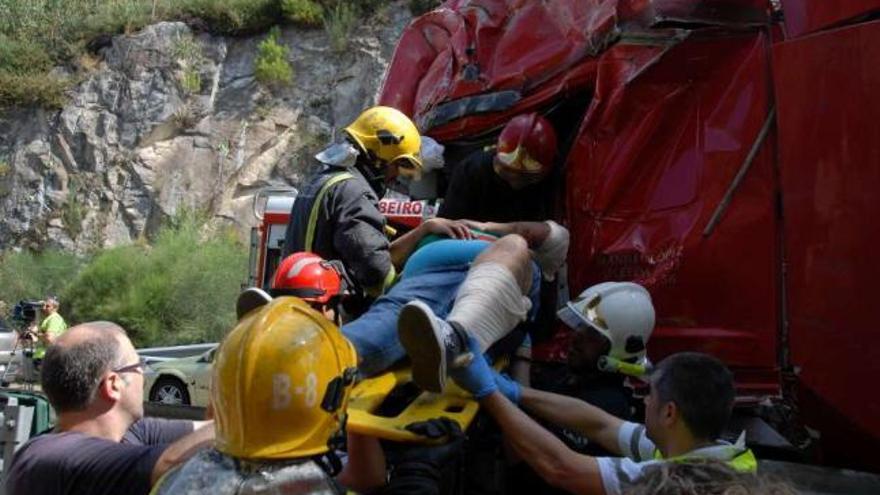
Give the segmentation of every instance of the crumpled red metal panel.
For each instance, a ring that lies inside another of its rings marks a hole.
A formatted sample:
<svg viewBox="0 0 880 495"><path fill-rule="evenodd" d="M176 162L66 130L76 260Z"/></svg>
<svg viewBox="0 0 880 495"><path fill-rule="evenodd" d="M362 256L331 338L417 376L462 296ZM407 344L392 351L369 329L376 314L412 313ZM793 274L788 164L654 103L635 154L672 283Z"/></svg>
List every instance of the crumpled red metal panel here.
<svg viewBox="0 0 880 495"><path fill-rule="evenodd" d="M872 12L880 12L880 0L782 0L785 18L787 36L791 38L798 37L837 25Z"/></svg>
<svg viewBox="0 0 880 495"><path fill-rule="evenodd" d="M654 358L685 349L712 352L740 371L748 370L749 381L740 383L741 389L759 394L777 392L776 339L778 317L777 230L773 200L775 187L770 144L762 149L715 232L703 239L702 230L746 156L769 112L768 39L755 31L736 34L722 31L704 32L679 44L605 44L618 39L622 14L650 25L664 14L687 18L689 4L740 5L766 14L766 1L747 0L723 2L627 1L546 2L461 0L415 21L402 36L379 101L399 108L424 125L445 105L508 90L520 91L520 98L492 111L464 113L427 131L441 140L470 138L499 126L515 113L544 106L569 92L593 89L594 96L567 161L567 220L572 231L570 285L575 293L597 281L635 280L649 286L658 308L658 327L649 347ZM581 24L558 20L537 39L529 37L535 20L561 5L569 5ZM548 355L561 358L560 346L549 345ZM468 63L480 70L468 73Z"/></svg>
<svg viewBox="0 0 880 495"><path fill-rule="evenodd" d="M663 23L674 22L719 25L752 25L767 24L769 2L764 0L630 0L620 2L619 16L622 21L636 20L647 26Z"/></svg>
<svg viewBox="0 0 880 495"><path fill-rule="evenodd" d="M636 25L646 28L665 21L728 24L748 24L766 21L766 0L550 0L538 2L523 0L450 0L442 7L415 20L402 34L378 99L380 104L395 107L414 118L422 131L439 139L456 138L465 129L471 134L484 132L505 123L511 115L544 105L547 101L561 97L560 89L582 88L589 81L581 76L591 71L585 66L625 29L631 29ZM473 112L461 117L464 122L436 123L433 119L440 104L500 91L513 91L520 94L522 99L490 112ZM569 74L576 66L581 72L577 75Z"/></svg>
<svg viewBox="0 0 880 495"><path fill-rule="evenodd" d="M566 70L579 64L586 56L599 50L603 39L613 33L616 2L604 0L551 0L543 2L516 0L489 0L461 1L452 0L439 9L417 19L403 32L380 94L379 103L395 107L413 117L423 130L430 113L438 104L468 96L509 89L525 95L549 80L564 78ZM503 117L496 116L497 122L503 122Z"/></svg>
<svg viewBox="0 0 880 495"><path fill-rule="evenodd" d="M877 122L880 103L880 20L789 41L774 47L774 73L779 112L781 175L786 223L785 239L791 358L799 373L801 411L809 426L820 432L823 450L845 465L880 470L880 401L869 385L880 373L877 347L880 340L880 318L875 297L880 271L876 253L880 238L876 215L880 206L880 127Z"/></svg>
<svg viewBox="0 0 880 495"><path fill-rule="evenodd" d="M735 368L766 369L765 379L742 385L759 393L776 390L777 285L776 227L773 204L774 180L771 146L764 145L716 230L707 238L701 233L767 119L770 107L767 39L760 33L716 38L690 39L662 53L653 47L617 45L602 56L593 101L567 162L567 216L572 235L569 283L574 293L601 280L633 280L650 287L658 312L658 328L648 348L654 358L685 349L711 352Z"/></svg>

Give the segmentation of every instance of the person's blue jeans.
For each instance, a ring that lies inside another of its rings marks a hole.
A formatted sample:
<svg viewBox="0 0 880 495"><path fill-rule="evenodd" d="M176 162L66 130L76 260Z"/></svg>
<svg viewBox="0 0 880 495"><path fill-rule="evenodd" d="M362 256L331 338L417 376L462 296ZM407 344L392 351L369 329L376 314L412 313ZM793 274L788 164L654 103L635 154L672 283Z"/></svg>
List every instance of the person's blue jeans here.
<svg viewBox="0 0 880 495"><path fill-rule="evenodd" d="M399 312L405 304L414 300L420 300L428 305L438 317L445 318L451 310L459 287L466 278L470 263L491 244L484 241L443 240L428 245L418 250L408 261L400 280L389 292L378 299L367 312L357 319L342 326L342 333L355 347L359 360L359 370L363 375L370 376L383 372L407 354L398 340L397 323ZM529 317L533 317L537 310L540 290L540 269L532 262L533 280L530 296L532 307Z"/></svg>

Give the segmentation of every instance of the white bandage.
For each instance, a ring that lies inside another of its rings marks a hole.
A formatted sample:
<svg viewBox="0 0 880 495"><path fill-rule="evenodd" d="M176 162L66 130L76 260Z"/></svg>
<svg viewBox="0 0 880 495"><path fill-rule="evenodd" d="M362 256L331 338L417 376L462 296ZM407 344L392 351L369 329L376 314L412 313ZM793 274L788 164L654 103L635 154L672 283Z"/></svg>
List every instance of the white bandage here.
<svg viewBox="0 0 880 495"><path fill-rule="evenodd" d="M506 335L521 322L525 320L528 312L531 308L531 301L525 296L512 272L502 264L494 262L487 262L473 266L458 291L453 308L446 321L457 323L478 341L483 352Z"/></svg>
<svg viewBox="0 0 880 495"><path fill-rule="evenodd" d="M564 227L551 220L545 222L550 228L550 233L543 243L533 251L533 257L540 267L542 271L542 275L546 281L553 281L559 268L565 263L569 246L570 234L568 230Z"/></svg>

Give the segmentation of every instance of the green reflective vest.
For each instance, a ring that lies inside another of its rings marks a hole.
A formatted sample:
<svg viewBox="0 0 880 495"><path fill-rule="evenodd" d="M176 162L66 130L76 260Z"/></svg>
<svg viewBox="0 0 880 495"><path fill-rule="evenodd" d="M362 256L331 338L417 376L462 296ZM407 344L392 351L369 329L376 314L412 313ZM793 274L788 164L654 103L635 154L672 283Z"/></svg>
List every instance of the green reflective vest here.
<svg viewBox="0 0 880 495"><path fill-rule="evenodd" d="M710 446L698 449L683 455L665 459L657 448L654 452L654 460L664 460L670 462L689 462L697 460L712 459L723 462L736 471L748 473L755 473L757 470L757 460L753 452L745 446L744 439L743 435L735 444L726 444Z"/></svg>

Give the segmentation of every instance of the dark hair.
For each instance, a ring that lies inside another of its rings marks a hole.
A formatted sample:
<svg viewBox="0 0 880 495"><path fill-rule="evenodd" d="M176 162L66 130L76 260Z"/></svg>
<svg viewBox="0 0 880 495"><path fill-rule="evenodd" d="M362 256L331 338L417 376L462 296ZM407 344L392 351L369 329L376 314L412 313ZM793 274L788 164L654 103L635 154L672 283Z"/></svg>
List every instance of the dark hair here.
<svg viewBox="0 0 880 495"><path fill-rule="evenodd" d="M709 440L718 439L731 416L735 394L732 372L719 360L703 353L685 352L672 355L661 361L654 373L655 378L651 385L654 389L654 393L661 403L674 402L691 432L697 438Z"/></svg>
<svg viewBox="0 0 880 495"><path fill-rule="evenodd" d="M626 495L796 495L797 491L785 482L771 478L750 473L737 472L722 462L715 460L695 460L686 462L665 462L648 466L640 477L622 491Z"/></svg>
<svg viewBox="0 0 880 495"><path fill-rule="evenodd" d="M57 412L78 411L87 408L93 400L103 375L116 364L119 358L119 344L114 331L99 331L83 340L69 345L53 345L49 347L42 362L41 377L42 388L48 397L50 403Z"/></svg>

